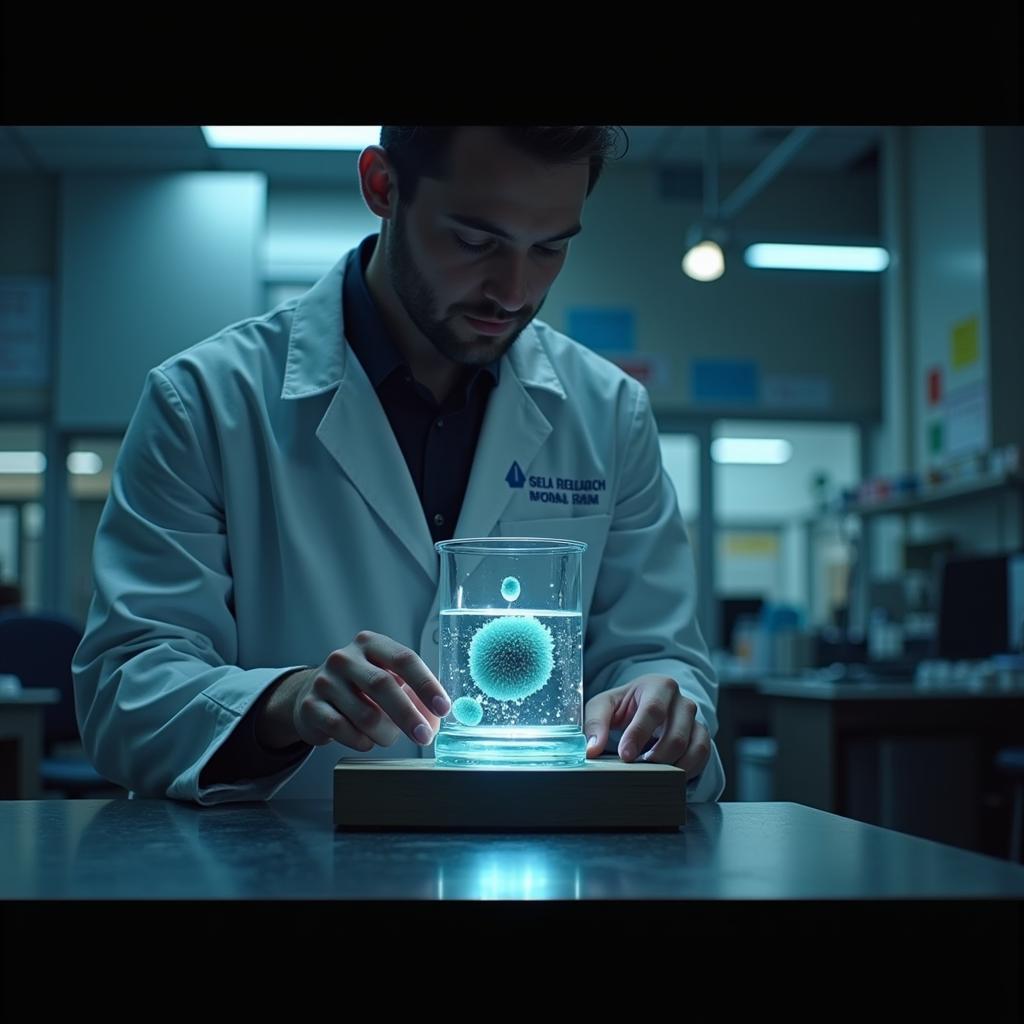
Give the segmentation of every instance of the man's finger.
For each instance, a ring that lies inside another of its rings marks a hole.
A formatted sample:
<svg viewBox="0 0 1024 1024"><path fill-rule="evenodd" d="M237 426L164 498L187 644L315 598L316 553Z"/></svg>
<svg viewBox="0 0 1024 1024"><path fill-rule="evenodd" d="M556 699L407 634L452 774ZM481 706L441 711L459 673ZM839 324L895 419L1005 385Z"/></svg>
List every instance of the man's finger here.
<svg viewBox="0 0 1024 1024"><path fill-rule="evenodd" d="M686 752L682 758L676 762L676 766L686 771L690 779L699 774L706 766L710 758L711 748L711 742L710 735L706 727L697 721L694 726L690 743Z"/></svg>
<svg viewBox="0 0 1024 1024"><path fill-rule="evenodd" d="M647 687L640 694L636 712L621 737L618 749L620 759L625 762L631 762L636 758L658 728L666 723L669 712L669 698L665 690L660 687Z"/></svg>
<svg viewBox="0 0 1024 1024"><path fill-rule="evenodd" d="M305 726L309 733L305 738L317 747L333 740L352 749L367 752L373 748L374 741L354 726L349 719L326 701L310 696Z"/></svg>
<svg viewBox="0 0 1024 1024"><path fill-rule="evenodd" d="M664 727L660 732L658 740L650 750L643 755L643 759L652 763L675 764L685 755L692 742L691 738L694 730L696 706L691 700L677 699L673 703Z"/></svg>
<svg viewBox="0 0 1024 1024"><path fill-rule="evenodd" d="M346 683L350 696L345 706L340 709L358 730L370 738L374 744L384 748L392 746L403 732L387 713L364 692L351 683Z"/></svg>
<svg viewBox="0 0 1024 1024"><path fill-rule="evenodd" d="M436 733L440 726L441 716L437 715L426 707L419 696L407 683L400 681L402 689L406 692L412 702L431 726L434 733Z"/></svg>
<svg viewBox="0 0 1024 1024"><path fill-rule="evenodd" d="M367 660L359 646L354 644L329 655L326 665L331 678L325 683L318 679L314 683L314 692L321 698L329 701L361 731L371 736L376 732L386 739L387 728L383 723L389 720L417 744L426 745L432 740L433 730L390 671Z"/></svg>
<svg viewBox="0 0 1024 1024"><path fill-rule="evenodd" d="M599 757L603 752L607 743L611 719L617 704L614 692L607 691L589 699L585 710L584 733L587 738L586 758L591 759Z"/></svg>
<svg viewBox="0 0 1024 1024"><path fill-rule="evenodd" d="M439 681L422 660L414 651L387 636L362 630L355 638L355 643L361 647L368 661L393 673L408 684L419 697L424 707L431 709L432 713L439 716L447 715L451 709L451 700Z"/></svg>

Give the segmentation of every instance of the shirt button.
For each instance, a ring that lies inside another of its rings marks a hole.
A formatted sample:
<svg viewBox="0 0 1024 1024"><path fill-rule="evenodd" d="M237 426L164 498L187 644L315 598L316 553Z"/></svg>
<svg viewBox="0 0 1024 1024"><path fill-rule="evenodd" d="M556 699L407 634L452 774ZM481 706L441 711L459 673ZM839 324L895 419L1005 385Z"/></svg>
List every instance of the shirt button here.
<svg viewBox="0 0 1024 1024"><path fill-rule="evenodd" d="M443 526L445 521L443 516L439 513L433 517L434 524L439 527Z"/></svg>

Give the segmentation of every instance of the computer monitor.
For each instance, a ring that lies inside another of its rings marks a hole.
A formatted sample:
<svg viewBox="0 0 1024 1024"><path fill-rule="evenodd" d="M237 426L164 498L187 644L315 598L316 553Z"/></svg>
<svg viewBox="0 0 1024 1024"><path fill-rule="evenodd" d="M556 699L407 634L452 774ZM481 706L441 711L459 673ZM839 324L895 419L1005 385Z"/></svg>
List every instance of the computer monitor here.
<svg viewBox="0 0 1024 1024"><path fill-rule="evenodd" d="M946 660L982 659L1009 651L1011 647L1009 624L1009 564L1017 557L1004 554L994 556L952 557L945 561L940 576L937 631L937 655Z"/></svg>

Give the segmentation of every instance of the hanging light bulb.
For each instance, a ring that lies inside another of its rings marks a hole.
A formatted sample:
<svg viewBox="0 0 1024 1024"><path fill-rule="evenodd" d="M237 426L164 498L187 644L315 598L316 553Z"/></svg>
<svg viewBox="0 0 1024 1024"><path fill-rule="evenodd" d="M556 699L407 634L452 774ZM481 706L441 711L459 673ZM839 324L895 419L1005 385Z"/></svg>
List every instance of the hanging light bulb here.
<svg viewBox="0 0 1024 1024"><path fill-rule="evenodd" d="M697 224L688 231L686 242L686 250L681 262L682 271L692 279L702 282L708 282L721 278L725 269L725 257L723 248L726 238L724 229L719 225L710 226Z"/></svg>
<svg viewBox="0 0 1024 1024"><path fill-rule="evenodd" d="M719 164L719 131L717 127L708 127L706 137L703 182L703 221L693 225L687 233L685 250L681 263L682 271L692 279L702 282L714 281L723 275L725 268L723 245L725 238L725 230L719 219L718 186Z"/></svg>
<svg viewBox="0 0 1024 1024"><path fill-rule="evenodd" d="M685 254L682 259L682 269L691 278L703 282L716 280L725 272L725 244L730 240L737 213L783 168L814 134L815 127L795 127L754 169L723 202L719 204L719 127L709 126L706 131L703 176L703 208L701 221L688 231ZM796 267L798 259L802 268L813 255L807 252L795 253L791 245L785 253L779 253L779 246L755 245L747 248L746 261L750 266ZM828 253L829 267L821 267L827 254L815 251L814 269L848 269L883 270L888 262L888 254L876 249L870 253L868 265L850 266L851 252Z"/></svg>
<svg viewBox="0 0 1024 1024"><path fill-rule="evenodd" d="M692 279L703 282L713 281L721 277L725 268L723 249L714 241L707 238L689 249L682 258L682 270Z"/></svg>

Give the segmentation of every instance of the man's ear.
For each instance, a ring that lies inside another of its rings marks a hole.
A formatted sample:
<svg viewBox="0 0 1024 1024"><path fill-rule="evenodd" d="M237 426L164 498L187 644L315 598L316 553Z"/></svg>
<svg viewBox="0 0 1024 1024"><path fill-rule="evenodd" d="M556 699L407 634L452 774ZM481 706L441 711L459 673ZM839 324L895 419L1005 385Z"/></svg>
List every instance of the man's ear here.
<svg viewBox="0 0 1024 1024"><path fill-rule="evenodd" d="M371 212L382 219L388 220L393 217L397 208L398 194L395 170L388 157L386 150L375 144L363 150L359 157L358 166L361 189L364 200Z"/></svg>

